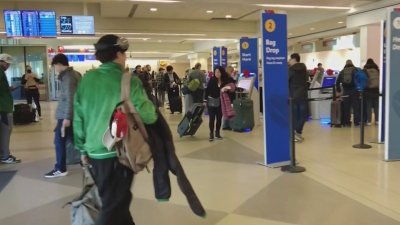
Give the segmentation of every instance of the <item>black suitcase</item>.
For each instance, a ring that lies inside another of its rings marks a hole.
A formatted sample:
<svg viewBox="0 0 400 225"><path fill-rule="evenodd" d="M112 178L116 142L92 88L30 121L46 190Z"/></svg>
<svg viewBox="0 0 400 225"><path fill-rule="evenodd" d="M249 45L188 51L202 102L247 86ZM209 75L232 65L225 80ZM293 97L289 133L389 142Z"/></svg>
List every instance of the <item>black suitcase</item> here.
<svg viewBox="0 0 400 225"><path fill-rule="evenodd" d="M343 117L342 119L343 114L343 110L342 105L343 104L342 100L334 100L336 101L332 101L331 106L331 127L342 127L343 123Z"/></svg>
<svg viewBox="0 0 400 225"><path fill-rule="evenodd" d="M169 104L171 113L177 112L182 113L182 100L180 96L176 96L171 99L170 100Z"/></svg>
<svg viewBox="0 0 400 225"><path fill-rule="evenodd" d="M192 136L195 134L202 123L202 115L204 111L205 107L203 104L195 103L192 107L185 115L181 122L180 122L178 126L177 131L180 136L180 137L187 136Z"/></svg>
<svg viewBox="0 0 400 225"><path fill-rule="evenodd" d="M36 115L36 109L31 109L31 107L27 104L26 104L20 103L22 104L18 104L14 105L14 109L13 116L14 124L28 124L35 121Z"/></svg>

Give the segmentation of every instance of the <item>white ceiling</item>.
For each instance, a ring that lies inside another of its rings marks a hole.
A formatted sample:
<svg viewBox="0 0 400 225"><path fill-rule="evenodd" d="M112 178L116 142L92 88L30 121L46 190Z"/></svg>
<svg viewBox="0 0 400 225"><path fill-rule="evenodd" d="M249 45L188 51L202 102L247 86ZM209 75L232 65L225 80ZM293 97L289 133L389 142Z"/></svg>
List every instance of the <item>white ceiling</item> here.
<svg viewBox="0 0 400 225"><path fill-rule="evenodd" d="M360 1L356 0L237 0L182 0L178 3L153 3L130 0L14 0L7 1L1 0L0 10L9 9L21 9L56 10L57 15L74 15L81 14L94 15L97 36L107 33L117 33L130 39L142 51L143 45L148 47L153 43L162 51L171 52L192 51L195 45L202 42L219 41L238 39L243 36L259 36L259 25L260 11L268 9L255 4L283 4L354 7L370 4L381 0ZM289 39L334 29L344 29L347 24L339 24L340 20L345 22L350 10L308 9L285 9L278 8L274 10L284 10L288 16ZM96 37L88 38L75 37L48 41L47 43L59 44L79 42L85 44L89 44L95 42ZM4 31L3 17L0 17L0 31ZM158 12L150 12L150 8L157 8ZM224 18L228 14L234 18L230 20ZM206 10L213 10L213 14L207 14ZM4 34L0 34L0 38L4 38ZM34 42L41 43L41 39ZM153 53L155 48L150 48ZM179 45L185 46L179 49Z"/></svg>

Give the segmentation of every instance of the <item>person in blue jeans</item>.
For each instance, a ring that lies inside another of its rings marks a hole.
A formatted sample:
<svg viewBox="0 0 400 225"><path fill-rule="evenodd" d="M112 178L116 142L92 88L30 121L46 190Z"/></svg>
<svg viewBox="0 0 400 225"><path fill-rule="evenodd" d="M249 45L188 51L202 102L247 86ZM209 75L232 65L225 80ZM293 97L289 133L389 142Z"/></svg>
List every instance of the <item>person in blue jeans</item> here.
<svg viewBox="0 0 400 225"><path fill-rule="evenodd" d="M76 71L71 67L69 65L68 58L63 54L58 54L53 58L52 62L52 66L54 66L55 70L59 74L58 78L60 82L60 95L57 108L56 115L57 123L56 127L54 131L55 132L54 141L56 153L56 163L53 170L45 174L45 178L52 178L65 176L68 174L66 164L66 154L67 150L66 148L68 142L73 143L73 136L72 123L71 123L73 115L73 102L74 95L81 77L80 73Z"/></svg>
<svg viewBox="0 0 400 225"><path fill-rule="evenodd" d="M307 108L308 90L308 86L309 76L307 72L307 69L304 63L300 63L300 55L297 53L295 53L290 56L289 65L289 95L291 99L292 97L293 102L293 106L294 126L295 134L294 134L296 142L301 142L305 140L302 135L304 126L307 119L308 112Z"/></svg>

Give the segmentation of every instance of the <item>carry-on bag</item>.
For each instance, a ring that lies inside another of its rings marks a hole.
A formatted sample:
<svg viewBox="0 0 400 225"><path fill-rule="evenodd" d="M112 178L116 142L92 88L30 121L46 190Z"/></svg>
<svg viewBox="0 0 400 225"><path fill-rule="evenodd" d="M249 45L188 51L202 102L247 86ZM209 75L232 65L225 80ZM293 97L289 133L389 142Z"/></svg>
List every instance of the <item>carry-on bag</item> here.
<svg viewBox="0 0 400 225"><path fill-rule="evenodd" d="M241 132L254 129L254 123L255 125L254 118L253 102L251 99L245 98L238 98L240 99L235 99L233 103L233 108L235 112L235 116L230 122L230 126L234 131Z"/></svg>
<svg viewBox="0 0 400 225"><path fill-rule="evenodd" d="M172 113L177 112L182 113L182 98L180 96L176 96L171 98L169 104L170 104L169 107L170 105L170 110Z"/></svg>
<svg viewBox="0 0 400 225"><path fill-rule="evenodd" d="M83 189L80 195L64 206L70 205L71 209L70 210L70 217L72 225L94 225L99 213L101 209L102 203L98 191L97 187L94 183L93 174L92 176L91 170L89 166L84 166L83 169L84 170L83 175Z"/></svg>
<svg viewBox="0 0 400 225"><path fill-rule="evenodd" d="M342 107L343 101L341 100L333 100L331 104L331 127L342 127L343 123L343 117L342 119L343 111L342 113L343 108Z"/></svg>
<svg viewBox="0 0 400 225"><path fill-rule="evenodd" d="M192 107L185 115L181 122L180 122L178 126L177 131L180 136L180 137L187 136L192 136L195 134L202 123L202 115L204 111L205 107L203 104L195 103Z"/></svg>
<svg viewBox="0 0 400 225"><path fill-rule="evenodd" d="M14 105L14 109L13 116L14 124L28 124L35 121L36 115L36 109L32 108L27 104L22 103Z"/></svg>

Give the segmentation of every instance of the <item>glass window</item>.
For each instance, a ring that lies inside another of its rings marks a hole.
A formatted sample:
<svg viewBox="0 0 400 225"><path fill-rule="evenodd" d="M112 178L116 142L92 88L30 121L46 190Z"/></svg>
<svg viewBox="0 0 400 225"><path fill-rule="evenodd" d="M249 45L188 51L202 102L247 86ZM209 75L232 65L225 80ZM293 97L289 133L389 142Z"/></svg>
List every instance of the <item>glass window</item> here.
<svg viewBox="0 0 400 225"><path fill-rule="evenodd" d="M2 53L6 53L12 56L14 59L13 63L10 66L6 73L7 78L10 85L11 86L18 87L17 89L13 91L13 98L17 100L19 100L23 98L24 92L23 94L24 91L21 85L21 78L24 73L25 73L24 60L24 47L20 46L2 46L1 49Z"/></svg>

